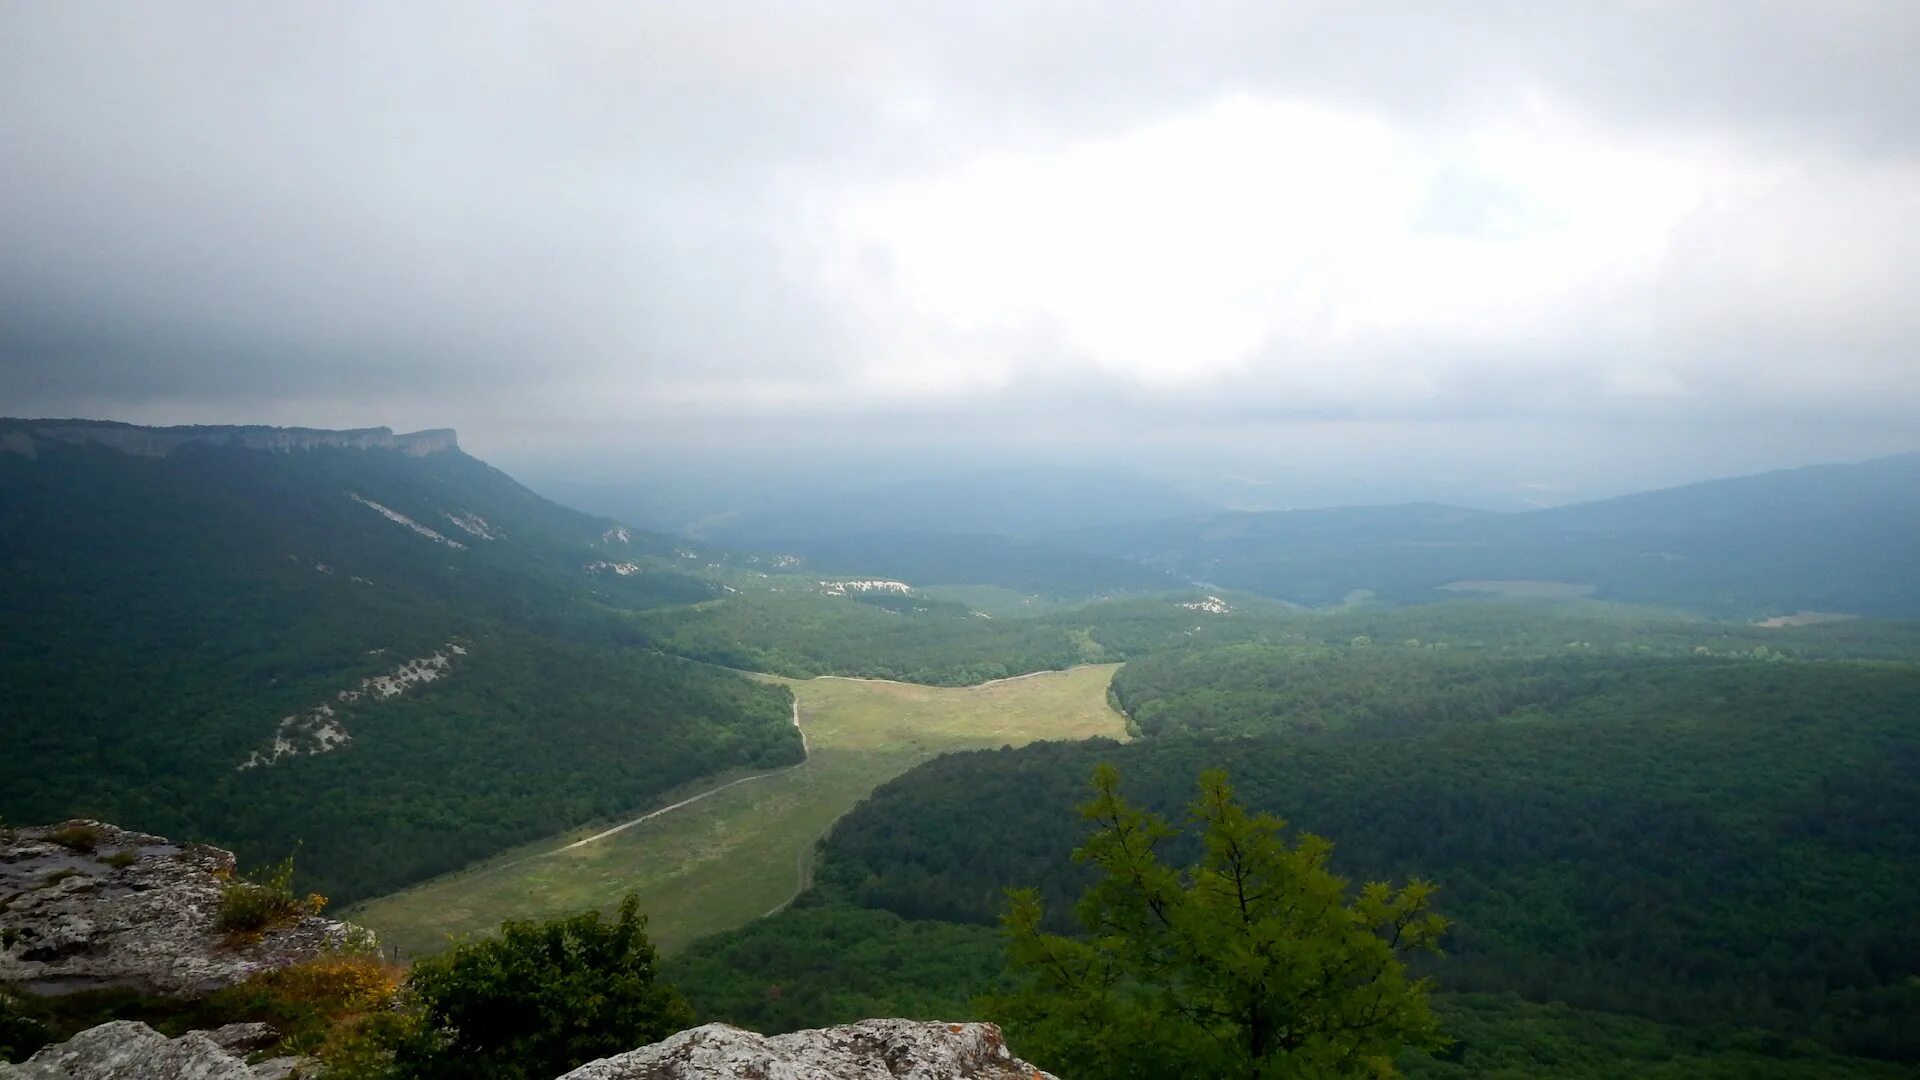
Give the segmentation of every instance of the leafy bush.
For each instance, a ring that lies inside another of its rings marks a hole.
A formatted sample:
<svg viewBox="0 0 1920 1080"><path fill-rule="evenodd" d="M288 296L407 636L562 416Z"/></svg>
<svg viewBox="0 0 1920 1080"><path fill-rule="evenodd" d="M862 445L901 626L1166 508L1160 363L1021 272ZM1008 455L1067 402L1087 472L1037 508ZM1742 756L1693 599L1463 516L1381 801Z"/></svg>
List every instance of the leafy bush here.
<svg viewBox="0 0 1920 1080"><path fill-rule="evenodd" d="M657 978L655 950L646 935L636 896L628 895L611 921L594 912L546 922L507 922L496 936L462 945L416 964L406 985L422 1026L413 1033L402 1031L395 1058L398 1075L410 1078L546 1078L564 1073L584 1063L658 1040L694 1023L692 1010L676 991Z"/></svg>
<svg viewBox="0 0 1920 1080"><path fill-rule="evenodd" d="M292 923L307 915L318 914L325 906L327 898L313 893L303 899L298 898L291 887L294 869L293 855L278 862L261 868L241 879L230 880L223 885L216 925L223 932L239 934L259 933L271 928Z"/></svg>

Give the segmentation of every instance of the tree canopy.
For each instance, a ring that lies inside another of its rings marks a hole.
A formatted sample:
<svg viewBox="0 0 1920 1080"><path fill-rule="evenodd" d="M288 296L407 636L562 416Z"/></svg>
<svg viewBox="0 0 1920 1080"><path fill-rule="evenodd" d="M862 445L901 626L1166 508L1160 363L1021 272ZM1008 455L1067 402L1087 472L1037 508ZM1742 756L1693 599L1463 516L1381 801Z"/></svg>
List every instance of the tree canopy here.
<svg viewBox="0 0 1920 1080"><path fill-rule="evenodd" d="M1444 1046L1429 1006L1430 981L1409 977L1402 958L1411 952L1436 951L1447 921L1431 910L1432 885L1416 880L1398 888L1374 881L1350 896L1347 882L1326 868L1332 844L1308 833L1287 842L1284 821L1265 813L1249 813L1236 801L1224 770L1207 770L1188 817L1202 844L1199 860L1183 870L1163 862L1157 849L1178 831L1160 816L1125 802L1116 769L1102 764L1094 773L1095 798L1080 811L1097 829L1074 856L1099 874L1076 906L1084 937L1046 934L1038 893L1016 890L1004 922L1015 967L1027 981L998 1007L1022 1032L1023 1050L1076 1077L1191 1076L1393 1076L1393 1057L1403 1045Z"/></svg>

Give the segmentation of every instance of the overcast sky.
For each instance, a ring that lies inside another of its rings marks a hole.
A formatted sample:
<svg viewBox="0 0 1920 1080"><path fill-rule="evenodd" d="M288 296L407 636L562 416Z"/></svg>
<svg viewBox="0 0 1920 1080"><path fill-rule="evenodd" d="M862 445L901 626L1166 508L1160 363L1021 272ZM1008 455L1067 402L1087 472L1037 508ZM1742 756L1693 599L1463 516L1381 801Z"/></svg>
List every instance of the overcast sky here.
<svg viewBox="0 0 1920 1080"><path fill-rule="evenodd" d="M25 0L0 7L0 413L197 422L460 428L467 448L499 462L761 458L1045 455L1222 475L1411 478L1565 497L1639 483L1920 447L1920 2L1165 3L765 4L97 3Z"/></svg>

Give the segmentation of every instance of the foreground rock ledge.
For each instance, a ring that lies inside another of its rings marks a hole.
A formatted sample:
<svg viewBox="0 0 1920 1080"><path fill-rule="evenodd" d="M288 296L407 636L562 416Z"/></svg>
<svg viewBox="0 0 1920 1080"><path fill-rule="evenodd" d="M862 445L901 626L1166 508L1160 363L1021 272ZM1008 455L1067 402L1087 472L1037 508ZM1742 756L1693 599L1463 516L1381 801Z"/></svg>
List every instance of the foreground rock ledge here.
<svg viewBox="0 0 1920 1080"><path fill-rule="evenodd" d="M161 995L193 995L239 982L259 972L300 962L344 947L370 947L372 935L350 924L312 916L248 939L231 938L217 929L222 883L234 872L235 858L231 852L201 844L175 844L162 837L128 831L101 822L79 820L52 826L22 828L0 840L0 982L34 994L51 994L102 988L128 988Z"/></svg>
<svg viewBox="0 0 1920 1080"><path fill-rule="evenodd" d="M896 1019L874 1019L848 1025L767 1037L720 1023L685 1030L656 1044L590 1063L565 1075L561 1080L976 1080L1058 1080L1051 1075L1012 1056L998 1027L987 1023L930 1023Z"/></svg>
<svg viewBox="0 0 1920 1080"><path fill-rule="evenodd" d="M265 1025L232 1025L214 1032L191 1032L173 1040L136 1021L116 1021L86 1030L64 1043L44 1048L23 1064L11 1065L0 1063L0 1080L237 1080L288 1080L312 1073L309 1059L285 1057L250 1065L241 1056L252 1033L235 1030Z"/></svg>

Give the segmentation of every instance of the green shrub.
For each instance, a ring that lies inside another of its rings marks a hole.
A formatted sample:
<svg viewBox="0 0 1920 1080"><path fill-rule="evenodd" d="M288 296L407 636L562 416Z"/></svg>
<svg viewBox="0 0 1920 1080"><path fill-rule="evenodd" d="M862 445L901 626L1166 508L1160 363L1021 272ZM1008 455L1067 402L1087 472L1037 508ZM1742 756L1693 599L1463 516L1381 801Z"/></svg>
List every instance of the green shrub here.
<svg viewBox="0 0 1920 1080"><path fill-rule="evenodd" d="M406 985L423 1027L399 1046L396 1060L399 1076L424 1080L453 1077L510 1080L553 1077L584 1063L661 1039L695 1022L692 1010L676 991L657 978L655 949L646 936L636 897L628 895L611 921L594 912L546 922L507 922L496 936L468 943L416 964Z"/></svg>
<svg viewBox="0 0 1920 1080"><path fill-rule="evenodd" d="M292 888L294 869L293 855L278 862L261 868L243 878L230 880L223 885L216 925L221 931L238 934L255 934L277 926L290 924L309 914L318 914L326 905L326 898L314 893L303 899L296 896Z"/></svg>
<svg viewBox="0 0 1920 1080"><path fill-rule="evenodd" d="M138 858L135 852L122 850L103 857L101 861L111 867L118 869L123 869L133 864Z"/></svg>

